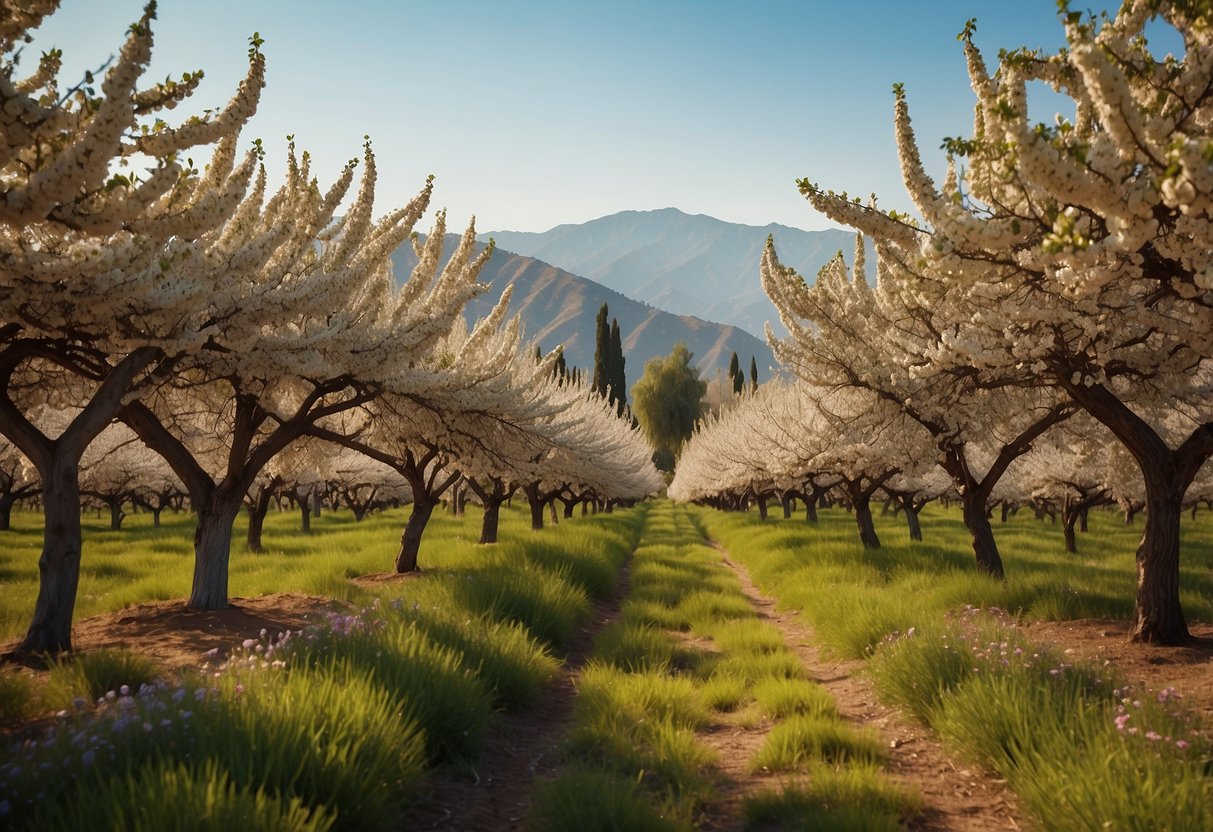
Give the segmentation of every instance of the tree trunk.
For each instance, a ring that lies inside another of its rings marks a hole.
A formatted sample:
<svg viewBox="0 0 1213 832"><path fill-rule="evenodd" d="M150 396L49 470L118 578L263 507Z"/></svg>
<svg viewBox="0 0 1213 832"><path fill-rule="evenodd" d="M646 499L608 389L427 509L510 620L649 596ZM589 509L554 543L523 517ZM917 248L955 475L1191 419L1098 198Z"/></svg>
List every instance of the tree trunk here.
<svg viewBox="0 0 1213 832"><path fill-rule="evenodd" d="M1130 636L1134 641L1162 645L1178 645L1190 642L1191 637L1183 615L1179 596L1180 526L1183 493L1188 483L1179 486L1156 470L1146 474L1147 503L1145 510L1145 530L1136 553L1137 573L1136 620Z"/></svg>
<svg viewBox="0 0 1213 832"><path fill-rule="evenodd" d="M760 495L757 497L757 501L760 519L764 521L768 519L767 499L765 495Z"/></svg>
<svg viewBox="0 0 1213 832"><path fill-rule="evenodd" d="M256 499L248 507L248 526L246 540L246 549L251 552L261 552L263 548L262 543L262 535L264 522L271 500L273 491L269 488L262 488L258 490Z"/></svg>
<svg viewBox="0 0 1213 832"><path fill-rule="evenodd" d="M785 494L782 499L783 519L789 519L792 517L793 509L793 499L790 495Z"/></svg>
<svg viewBox="0 0 1213 832"><path fill-rule="evenodd" d="M45 525L43 546L39 561L39 589L31 624L17 652L33 654L66 652L71 650L71 623L78 586L82 544L78 460L58 458L53 460L49 470L40 472L42 477L42 496Z"/></svg>
<svg viewBox="0 0 1213 832"><path fill-rule="evenodd" d="M906 518L910 540L921 542L923 538L921 528L919 521L919 510L915 509L912 498L907 498L903 504L904 511Z"/></svg>
<svg viewBox="0 0 1213 832"><path fill-rule="evenodd" d="M870 503L870 495L865 493L853 495L852 500L860 539L865 549L878 549L881 545L875 529Z"/></svg>
<svg viewBox="0 0 1213 832"><path fill-rule="evenodd" d="M105 501L110 511L110 531L121 531L122 523L125 516L122 510L122 498L110 498Z"/></svg>
<svg viewBox="0 0 1213 832"><path fill-rule="evenodd" d="M1000 519L1002 523L1006 523L1008 519L1010 504L1008 500L1002 500L1000 503Z"/></svg>
<svg viewBox="0 0 1213 832"><path fill-rule="evenodd" d="M544 523L544 505L539 495L539 487L537 483L529 485L524 488L531 514L532 530L538 531L543 529Z"/></svg>
<svg viewBox="0 0 1213 832"><path fill-rule="evenodd" d="M1145 484L1145 530L1136 554L1137 568L1136 620L1131 635L1132 641L1162 645L1181 645L1191 642L1191 637L1183 616L1179 593L1179 557L1180 523L1183 495L1202 465L1213 452L1213 423L1199 425L1177 448L1172 449L1153 428L1102 385L1085 386L1066 383L1061 377L1061 384L1074 400L1114 433L1139 465Z"/></svg>
<svg viewBox="0 0 1213 832"><path fill-rule="evenodd" d="M310 496L306 494L299 494L297 499L301 514L301 532L304 534L310 534L311 528L311 520L312 514L310 504Z"/></svg>
<svg viewBox="0 0 1213 832"><path fill-rule="evenodd" d="M430 499L414 494L413 508L401 538L401 546L395 562L395 571L399 574L417 571L419 550L422 536L438 501Z"/></svg>
<svg viewBox="0 0 1213 832"><path fill-rule="evenodd" d="M233 525L242 503L241 494L224 493L218 489L207 505L198 507L198 523L195 534L195 563L191 595L188 602L188 608L194 610L219 610L228 608L228 584L231 541Z"/></svg>
<svg viewBox="0 0 1213 832"><path fill-rule="evenodd" d="M1077 514L1070 512L1066 512L1063 508L1063 536L1066 552L1070 554L1077 554L1077 549L1075 531L1075 522L1077 518Z"/></svg>
<svg viewBox="0 0 1213 832"><path fill-rule="evenodd" d="M1066 552L1072 554L1077 554L1077 549L1075 535L1075 525L1079 517L1080 499L1066 494L1062 500L1061 510L1063 530L1063 536Z"/></svg>
<svg viewBox="0 0 1213 832"><path fill-rule="evenodd" d="M818 523L817 507L818 499L813 496L805 496L806 509L805 518L807 523L816 524Z"/></svg>
<svg viewBox="0 0 1213 832"><path fill-rule="evenodd" d="M563 516L567 519L573 518L574 514L574 510L577 504L577 500L562 500L563 506Z"/></svg>
<svg viewBox="0 0 1213 832"><path fill-rule="evenodd" d="M555 503L555 499L551 499L548 503L551 519L553 525L558 525L559 521L558 512Z"/></svg>
<svg viewBox="0 0 1213 832"><path fill-rule="evenodd" d="M6 531L11 529L11 511L16 499L14 495L10 493L0 495L0 531Z"/></svg>
<svg viewBox="0 0 1213 832"><path fill-rule="evenodd" d="M1089 505L1085 505L1079 510L1078 523L1078 530L1083 533L1087 533L1089 530L1088 525Z"/></svg>
<svg viewBox="0 0 1213 832"><path fill-rule="evenodd" d="M489 497L484 499L484 514L482 524L482 529L479 544L493 544L497 542L500 510L503 500Z"/></svg>
<svg viewBox="0 0 1213 832"><path fill-rule="evenodd" d="M150 509L153 519L153 528L160 529L161 515L164 506L160 505L160 506L151 507Z"/></svg>
<svg viewBox="0 0 1213 832"><path fill-rule="evenodd" d="M971 536L974 553L979 570L1000 580L1005 580L1004 568L993 533L985 503L985 492L981 490L970 491L966 489L962 496L963 520Z"/></svg>

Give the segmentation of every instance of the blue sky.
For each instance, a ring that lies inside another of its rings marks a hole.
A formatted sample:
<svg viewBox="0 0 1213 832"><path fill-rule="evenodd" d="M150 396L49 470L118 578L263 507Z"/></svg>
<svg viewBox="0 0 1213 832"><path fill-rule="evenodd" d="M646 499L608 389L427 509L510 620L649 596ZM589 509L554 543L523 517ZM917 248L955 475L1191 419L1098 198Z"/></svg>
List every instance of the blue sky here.
<svg viewBox="0 0 1213 832"><path fill-rule="evenodd" d="M348 0L342 4L304 0L161 0L150 80L202 68L207 78L196 97L174 112L186 114L225 103L245 67L248 36L257 30L265 40L269 77L258 114L243 136L265 141L271 173L280 170L287 133L313 154L322 184L335 178L345 160L359 154L364 133L373 139L381 174L376 214L406 202L431 172L437 177L435 205L448 207L455 228L476 213L479 229L542 230L627 209L675 208L757 226L773 221L810 230L829 226L795 191L798 176L853 194L877 193L884 207L906 209L891 127L893 82L905 83L920 144L933 169L942 170L941 138L970 132L973 103L956 34L971 16L979 20L976 41L992 64L1000 47L1028 46L1055 49L1064 42L1054 0L933 0L925 2L610 0L496 1ZM39 32L30 54L55 44L65 51L65 79L74 79L116 51L142 4L128 0L66 0ZM1039 118L1052 119L1046 100Z"/></svg>

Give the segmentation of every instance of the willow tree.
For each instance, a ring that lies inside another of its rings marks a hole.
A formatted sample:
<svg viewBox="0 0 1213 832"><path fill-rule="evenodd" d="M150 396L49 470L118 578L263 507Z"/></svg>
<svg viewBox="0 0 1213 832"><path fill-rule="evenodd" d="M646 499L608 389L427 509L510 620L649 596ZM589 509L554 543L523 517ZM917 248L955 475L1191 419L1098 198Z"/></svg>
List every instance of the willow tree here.
<svg viewBox="0 0 1213 832"><path fill-rule="evenodd" d="M696 422L703 414L703 397L708 386L700 378L698 370L691 365L692 354L683 343L677 343L668 356L651 359L646 363L643 375L634 388L633 410L645 435L654 448L658 468L672 471L682 445L690 436Z"/></svg>
<svg viewBox="0 0 1213 832"><path fill-rule="evenodd" d="M18 62L27 35L57 4L4 2L0 16L0 294L0 432L32 462L41 481L45 528L39 566L39 592L30 626L19 650L38 653L70 650L72 616L80 568L79 461L90 441L110 422L131 392L161 380L181 353L200 349L214 324L204 313L213 288L171 266L201 236L222 225L235 211L257 166L253 150L237 165L236 145L240 129L255 111L264 80L264 61L254 37L247 74L226 109L169 127L155 116L191 95L202 76L199 71L140 89L139 84L151 57L154 3L150 3L104 74L97 92L87 83L61 89L59 51L47 52L31 74L21 77ZM74 408L75 415L60 435L48 436L30 417L43 406ZM211 146L209 167L202 174L184 162L187 150ZM143 178L125 170L136 155L150 170Z"/></svg>
<svg viewBox="0 0 1213 832"><path fill-rule="evenodd" d="M1208 382L1213 351L1213 163L1213 17L1206 2L1129 0L1112 19L1092 20L1062 7L1067 47L1051 55L1022 49L1003 52L993 74L972 42L972 23L960 35L977 104L972 136L945 140L950 173L941 187L924 170L904 88L895 86L895 126L904 184L924 222L877 210L802 180L799 186L817 209L874 237L881 255L944 289L933 319L936 337L920 358L917 374L962 374L986 385L1054 386L1110 429L1135 459L1145 482L1147 523L1137 554L1136 618L1131 637L1142 642L1177 645L1190 639L1180 603L1180 514L1185 492L1213 451L1213 424ZM1072 112L1048 126L1031 122L1028 105L1029 82L1046 84L1072 101ZM1143 34L1151 21L1172 27L1184 44L1181 56L1154 57ZM1151 417L1164 404L1182 415L1180 424Z"/></svg>

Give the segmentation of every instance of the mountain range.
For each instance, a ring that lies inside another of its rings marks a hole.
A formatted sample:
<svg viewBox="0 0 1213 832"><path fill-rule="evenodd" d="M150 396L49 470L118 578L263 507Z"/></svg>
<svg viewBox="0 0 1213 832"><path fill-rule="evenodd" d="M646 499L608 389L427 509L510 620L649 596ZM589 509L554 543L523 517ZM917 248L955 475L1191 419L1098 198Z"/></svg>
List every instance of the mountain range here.
<svg viewBox="0 0 1213 832"><path fill-rule="evenodd" d="M619 320L629 387L638 381L648 360L668 354L676 342L683 342L694 355L693 361L704 379L710 381L728 366L732 352L736 351L744 368L748 367L751 356L756 357L760 381L770 377L774 360L769 345L738 327L706 321L689 315L676 315L630 298L597 283L540 260L506 250L498 245L478 278L491 286L489 291L470 302L464 313L470 322L487 314L509 284L514 286L509 314L521 314L527 339L538 342L545 352L563 343L566 363L592 373L595 347L595 320L600 306L607 302L610 316ZM406 279L417 262L411 246L406 244L393 253L393 268L398 280ZM448 257L459 241L456 235L447 235L443 250Z"/></svg>
<svg viewBox="0 0 1213 832"><path fill-rule="evenodd" d="M646 211L624 211L580 224L559 225L545 232L493 231L479 235L482 240L493 239L499 248L542 261L605 286L631 298L672 313L730 324L762 338L768 320L778 335L786 334L774 306L760 287L759 264L768 236L773 237L781 262L794 268L811 283L820 269L841 250L849 264L853 258L855 234L841 230L807 231L773 223L761 227L730 223L704 215L690 215L674 208Z"/></svg>

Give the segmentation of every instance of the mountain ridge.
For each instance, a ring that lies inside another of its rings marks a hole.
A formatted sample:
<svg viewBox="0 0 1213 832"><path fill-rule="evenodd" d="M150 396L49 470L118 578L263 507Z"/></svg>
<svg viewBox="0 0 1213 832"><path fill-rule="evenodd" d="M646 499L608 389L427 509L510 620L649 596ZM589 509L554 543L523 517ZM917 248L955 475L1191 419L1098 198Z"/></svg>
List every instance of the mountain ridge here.
<svg viewBox="0 0 1213 832"><path fill-rule="evenodd" d="M547 262L637 300L677 313L733 325L751 333L762 333L768 321L778 335L786 334L775 308L761 288L759 265L768 236L774 239L781 261L812 281L821 267L842 250L850 262L855 243L854 233L841 230L807 231L772 222L762 227L728 222L703 214L688 214L673 207L650 210L626 210L577 224L562 224L543 232L490 231L477 235L482 241L491 238L503 249Z"/></svg>
<svg viewBox="0 0 1213 832"><path fill-rule="evenodd" d="M470 302L463 313L470 323L488 314L508 284L514 286L509 315L521 314L527 340L539 343L545 351L563 343L566 363L592 374L596 315L603 302L607 303L610 316L619 320L629 388L638 381L648 360L669 354L675 343L682 341L694 355L694 363L704 380L711 381L726 370L734 350L745 365L753 355L760 368L768 368L761 376L770 377L775 360L768 345L740 327L708 321L689 315L677 315L633 299L593 281L533 257L520 255L498 245L478 278L491 286L490 290ZM410 274L416 262L411 246L403 245L391 256L398 281ZM457 244L458 235L448 234L444 246L444 263ZM477 243L477 252L482 251L485 243Z"/></svg>

